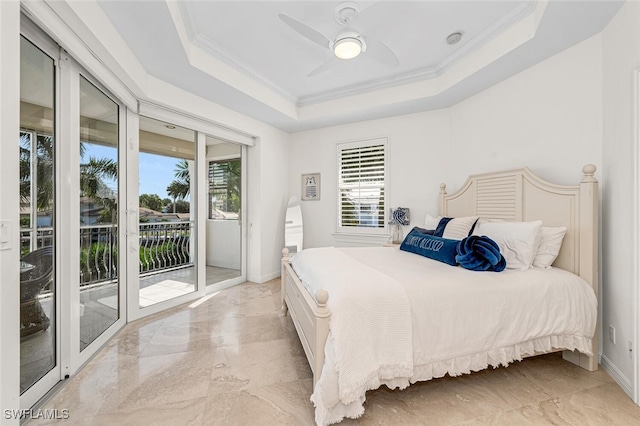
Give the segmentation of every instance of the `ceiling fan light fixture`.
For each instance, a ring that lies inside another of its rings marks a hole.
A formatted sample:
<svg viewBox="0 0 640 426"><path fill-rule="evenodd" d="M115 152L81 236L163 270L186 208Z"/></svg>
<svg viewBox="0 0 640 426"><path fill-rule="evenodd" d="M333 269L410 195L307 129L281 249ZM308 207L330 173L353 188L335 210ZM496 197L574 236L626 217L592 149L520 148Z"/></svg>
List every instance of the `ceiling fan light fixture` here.
<svg viewBox="0 0 640 426"><path fill-rule="evenodd" d="M352 59L356 57L362 53L363 49L363 44L361 40L355 37L345 37L336 41L333 47L333 49L335 56L341 59Z"/></svg>

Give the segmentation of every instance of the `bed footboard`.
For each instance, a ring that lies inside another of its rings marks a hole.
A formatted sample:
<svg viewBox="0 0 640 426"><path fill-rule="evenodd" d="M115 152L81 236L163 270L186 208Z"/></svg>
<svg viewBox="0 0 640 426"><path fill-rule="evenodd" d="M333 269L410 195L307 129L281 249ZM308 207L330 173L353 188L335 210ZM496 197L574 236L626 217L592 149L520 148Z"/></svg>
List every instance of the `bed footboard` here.
<svg viewBox="0 0 640 426"><path fill-rule="evenodd" d="M282 315L290 314L313 373L313 380L314 388L320 376L324 360L324 349L329 331L330 312L326 305L329 297L327 290L318 290L314 298L304 286L291 266L288 249L284 247L282 251L281 282L281 298L282 306L281 311Z"/></svg>

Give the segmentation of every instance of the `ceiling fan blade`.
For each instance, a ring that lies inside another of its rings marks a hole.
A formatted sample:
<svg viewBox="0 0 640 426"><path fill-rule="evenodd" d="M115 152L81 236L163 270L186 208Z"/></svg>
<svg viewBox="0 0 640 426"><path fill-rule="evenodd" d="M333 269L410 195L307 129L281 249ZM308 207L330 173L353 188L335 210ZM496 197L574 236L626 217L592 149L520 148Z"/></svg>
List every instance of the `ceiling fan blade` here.
<svg viewBox="0 0 640 426"><path fill-rule="evenodd" d="M332 57L315 69L310 72L307 76L308 77L313 77L324 72L328 70L334 66L338 60L336 57Z"/></svg>
<svg viewBox="0 0 640 426"><path fill-rule="evenodd" d="M382 42L376 39L370 38L366 38L367 47L366 54L375 60L392 68L396 68L399 64L399 60L395 53L388 46Z"/></svg>
<svg viewBox="0 0 640 426"><path fill-rule="evenodd" d="M321 46L325 48L329 48L330 43L329 39L319 32L297 20L287 15L283 14L279 14L279 18L290 27L297 32L306 38Z"/></svg>

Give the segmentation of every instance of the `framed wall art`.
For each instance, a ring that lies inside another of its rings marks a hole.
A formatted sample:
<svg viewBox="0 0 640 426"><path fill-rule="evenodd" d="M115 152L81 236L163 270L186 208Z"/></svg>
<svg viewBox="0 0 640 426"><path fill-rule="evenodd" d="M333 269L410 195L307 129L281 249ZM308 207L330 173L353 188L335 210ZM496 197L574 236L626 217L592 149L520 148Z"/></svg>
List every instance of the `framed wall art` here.
<svg viewBox="0 0 640 426"><path fill-rule="evenodd" d="M301 200L304 201L320 200L321 194L321 188L320 183L321 177L320 173L313 173L309 174L302 174L302 178L301 181L302 185L301 192Z"/></svg>

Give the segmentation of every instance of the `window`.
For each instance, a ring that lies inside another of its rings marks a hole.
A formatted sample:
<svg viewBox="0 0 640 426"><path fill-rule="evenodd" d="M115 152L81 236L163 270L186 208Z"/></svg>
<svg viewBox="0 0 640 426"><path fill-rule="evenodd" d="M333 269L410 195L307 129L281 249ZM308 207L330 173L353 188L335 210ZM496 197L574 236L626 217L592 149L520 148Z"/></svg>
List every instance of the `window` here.
<svg viewBox="0 0 640 426"><path fill-rule="evenodd" d="M338 144L338 232L351 233L358 233L381 234L386 232L386 210L385 206L386 188L386 154L387 138L382 138Z"/></svg>
<svg viewBox="0 0 640 426"><path fill-rule="evenodd" d="M208 173L209 185L209 219L232 220L238 220L239 217L241 196L240 192L241 182L241 158L209 162L209 169Z"/></svg>

